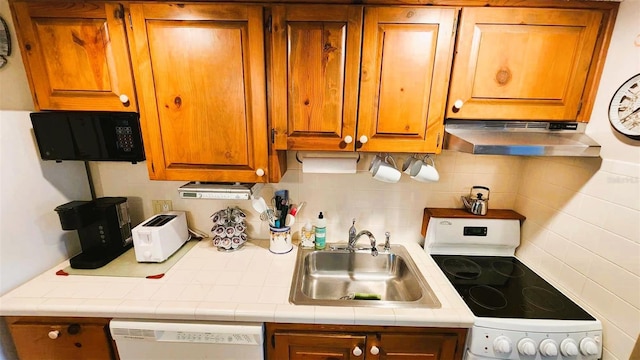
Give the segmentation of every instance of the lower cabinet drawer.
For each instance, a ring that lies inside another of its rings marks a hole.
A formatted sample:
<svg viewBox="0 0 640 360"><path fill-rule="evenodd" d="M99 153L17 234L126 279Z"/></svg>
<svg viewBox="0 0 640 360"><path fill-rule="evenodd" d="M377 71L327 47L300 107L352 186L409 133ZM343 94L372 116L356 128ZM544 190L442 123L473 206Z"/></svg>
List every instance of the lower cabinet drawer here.
<svg viewBox="0 0 640 360"><path fill-rule="evenodd" d="M44 317L7 317L7 323L15 345L19 358L23 360L63 359L68 360L80 359L84 360L91 359L115 359L113 344L109 334L108 327L109 319L97 318L66 318Z"/></svg>

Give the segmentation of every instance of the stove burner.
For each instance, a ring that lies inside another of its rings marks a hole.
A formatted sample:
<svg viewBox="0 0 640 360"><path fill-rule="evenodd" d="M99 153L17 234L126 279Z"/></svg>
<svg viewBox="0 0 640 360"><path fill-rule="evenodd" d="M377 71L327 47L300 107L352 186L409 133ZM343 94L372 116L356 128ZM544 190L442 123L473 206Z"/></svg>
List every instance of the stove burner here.
<svg viewBox="0 0 640 360"><path fill-rule="evenodd" d="M484 285L477 285L469 288L469 294L472 301L481 306L487 309L492 310L497 310L505 308L507 305L507 300L503 294L498 290L490 286Z"/></svg>
<svg viewBox="0 0 640 360"><path fill-rule="evenodd" d="M479 278L481 273L481 267L475 262L471 260L464 258L448 258L443 261L443 266L445 271L451 275L457 278L461 279L470 280Z"/></svg>
<svg viewBox="0 0 640 360"><path fill-rule="evenodd" d="M534 286L530 286L532 287L527 287L522 290L522 294L527 302L535 307L545 311L553 312L557 312L563 309L564 307L562 299L556 294L546 289L540 287Z"/></svg>
<svg viewBox="0 0 640 360"><path fill-rule="evenodd" d="M511 261L501 260L495 261L491 264L494 271L504 276L512 278L519 278L525 275L525 271L515 263Z"/></svg>

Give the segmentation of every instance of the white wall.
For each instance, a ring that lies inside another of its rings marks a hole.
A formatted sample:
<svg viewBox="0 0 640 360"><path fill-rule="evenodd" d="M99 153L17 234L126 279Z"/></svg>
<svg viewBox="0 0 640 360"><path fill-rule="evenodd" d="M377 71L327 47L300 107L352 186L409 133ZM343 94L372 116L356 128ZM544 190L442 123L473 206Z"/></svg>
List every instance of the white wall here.
<svg viewBox="0 0 640 360"><path fill-rule="evenodd" d="M90 195L83 163L66 162L59 164L40 161L32 134L29 112L33 110L33 104L12 23L7 1L0 0L0 16L8 23L12 39L12 54L8 58L8 64L0 70L0 294L4 294L15 287L75 254L80 250L76 234L61 231L57 215L53 210L56 206L75 199L90 199ZM1 320L0 325L0 359L13 359L17 357L5 325Z"/></svg>
<svg viewBox="0 0 640 360"><path fill-rule="evenodd" d="M516 210L527 216L523 229L523 240L517 255L553 281L604 323L604 359L628 360L640 331L640 141L632 141L616 133L609 124L607 108L613 94L623 82L640 71L640 0L625 0L620 7L613 36L587 133L602 145L601 159L538 158L526 160L515 206Z"/></svg>

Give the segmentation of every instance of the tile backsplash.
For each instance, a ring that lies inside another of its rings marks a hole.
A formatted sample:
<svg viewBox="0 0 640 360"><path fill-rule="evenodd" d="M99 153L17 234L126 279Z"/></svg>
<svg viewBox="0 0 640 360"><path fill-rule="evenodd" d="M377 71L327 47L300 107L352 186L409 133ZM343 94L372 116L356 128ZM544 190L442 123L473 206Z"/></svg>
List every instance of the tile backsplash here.
<svg viewBox="0 0 640 360"><path fill-rule="evenodd" d="M392 232L392 241L422 241L420 233L423 209L427 207L463 207L459 196L468 194L472 185L483 185L491 188L490 208L514 208L520 171L524 160L518 157L498 156L477 156L461 153L445 151L441 154L434 156L436 166L440 174L440 181L433 183L416 182L404 173L399 183L391 184L373 180L368 170L373 154L363 154L356 174L326 174L304 173L293 151L288 154L288 171L279 183L266 185L259 194L269 202L275 190L288 189L293 203L306 202L292 229L296 238L306 220L313 221L322 210L327 219L327 242L346 242L351 220L356 217L358 230L367 228L379 239L384 239L384 231ZM188 211L188 219L190 226L210 234L211 222L209 218L213 212L229 206L238 206L248 213L249 235L254 238L268 239L268 225L259 220L249 201L197 200L179 198L177 189L186 182L174 181L152 181L148 179L146 164L95 162L91 163L97 195L102 196L128 196L133 219L136 224L153 215L151 200L172 199L174 209ZM393 154L399 167L410 154Z"/></svg>
<svg viewBox="0 0 640 360"><path fill-rule="evenodd" d="M523 168L521 182L515 204L515 210L528 217L523 226L522 242L516 253L519 257L560 288L602 322L604 330L604 359L629 359L640 330L640 164L598 159L564 158L533 158L527 160Z"/></svg>

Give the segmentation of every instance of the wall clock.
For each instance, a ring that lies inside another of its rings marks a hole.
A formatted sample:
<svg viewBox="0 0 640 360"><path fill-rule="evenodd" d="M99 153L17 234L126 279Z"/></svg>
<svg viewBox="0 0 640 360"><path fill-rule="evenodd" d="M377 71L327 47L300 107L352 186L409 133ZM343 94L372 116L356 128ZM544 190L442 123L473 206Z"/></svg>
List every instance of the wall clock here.
<svg viewBox="0 0 640 360"><path fill-rule="evenodd" d="M612 98L609 107L609 120L613 128L622 134L632 139L640 140L640 74L636 74L621 85Z"/></svg>

